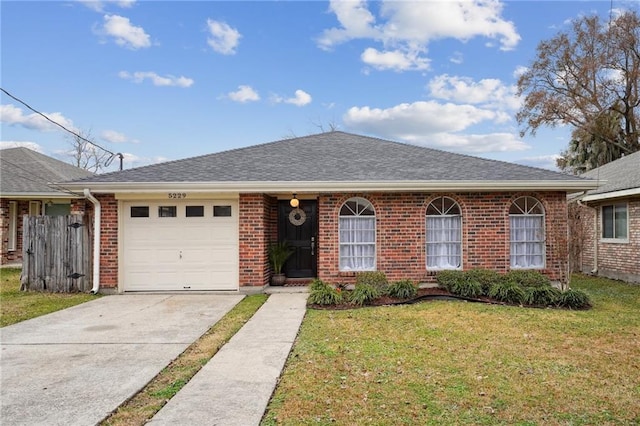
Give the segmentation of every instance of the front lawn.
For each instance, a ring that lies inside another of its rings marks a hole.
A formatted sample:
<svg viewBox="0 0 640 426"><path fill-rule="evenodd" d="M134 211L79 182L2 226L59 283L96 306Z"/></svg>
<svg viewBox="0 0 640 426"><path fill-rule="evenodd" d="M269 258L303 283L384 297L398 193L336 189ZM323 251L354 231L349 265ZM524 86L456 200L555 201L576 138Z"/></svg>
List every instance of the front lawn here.
<svg viewBox="0 0 640 426"><path fill-rule="evenodd" d="M9 325L66 308L91 300L99 296L83 293L66 294L56 293L24 292L20 291L20 278L21 270L14 268L0 268L0 328Z"/></svg>
<svg viewBox="0 0 640 426"><path fill-rule="evenodd" d="M522 425L545 424L589 425L594 424L639 424L640 413L640 287L609 280L575 275L571 286L585 291L592 297L593 309L584 311L529 308L448 301L434 301L402 306L365 308L346 310L308 310L280 383L269 405L263 424L518 424Z"/></svg>

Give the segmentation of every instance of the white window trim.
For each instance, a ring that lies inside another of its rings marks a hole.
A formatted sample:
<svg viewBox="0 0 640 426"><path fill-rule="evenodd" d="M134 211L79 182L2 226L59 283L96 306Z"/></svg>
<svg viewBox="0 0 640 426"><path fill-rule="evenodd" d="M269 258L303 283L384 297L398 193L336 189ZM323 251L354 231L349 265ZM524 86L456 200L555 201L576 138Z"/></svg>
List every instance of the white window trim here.
<svg viewBox="0 0 640 426"><path fill-rule="evenodd" d="M628 202L618 203L604 204L600 206L599 211L600 216L599 219L600 232L599 233L600 238L600 242L604 243L613 244L629 244L629 207ZM615 205L625 204L626 213L626 222L627 236L624 238L606 238L602 236L604 232L604 222L603 208L609 206L614 206L614 235L615 233Z"/></svg>
<svg viewBox="0 0 640 426"><path fill-rule="evenodd" d="M9 201L9 218L8 241L8 245L7 250L12 252L17 250L17 213L18 207L17 202L13 201Z"/></svg>
<svg viewBox="0 0 640 426"><path fill-rule="evenodd" d="M546 268L546 244L547 240L546 227L546 212L542 203L542 202L535 197L531 196L525 196L514 199L511 203L510 208L519 198L530 198L536 200L542 210L542 214L533 214L524 212L521 214L509 214L509 268L517 270L542 270ZM513 266L512 261L511 246L513 242L511 239L511 217L513 216L542 217L542 233L543 237L540 242L542 245L542 266Z"/></svg>
<svg viewBox="0 0 640 426"><path fill-rule="evenodd" d="M361 215L345 216L338 214L338 263L339 272L357 272L376 271L377 261L377 217L375 209L372 203L368 199L361 197L353 197L344 201L341 205L339 211L349 201L357 200L358 202L363 201L369 204L374 212L374 216L362 216L367 218L374 217L374 244L368 243L374 246L374 250L373 267L365 269L344 269L342 266L342 261L340 253L342 245L357 245L353 243L342 242L340 238L342 229L340 222L340 217L357 217Z"/></svg>
<svg viewBox="0 0 640 426"><path fill-rule="evenodd" d="M464 256L463 251L463 243L462 239L463 229L464 223L462 215L462 210L460 206L453 198L449 197L438 197L430 202L429 205L435 201L441 198L449 198L455 205L460 213L461 214L455 215L449 214L433 215L425 214L425 262L426 270L431 271L458 270L463 270L463 260ZM452 268L430 267L428 264L427 248L430 243L427 240L426 235L429 231L428 227L427 222L429 216L444 217L460 217L460 232L459 236L460 250L460 266L456 268Z"/></svg>

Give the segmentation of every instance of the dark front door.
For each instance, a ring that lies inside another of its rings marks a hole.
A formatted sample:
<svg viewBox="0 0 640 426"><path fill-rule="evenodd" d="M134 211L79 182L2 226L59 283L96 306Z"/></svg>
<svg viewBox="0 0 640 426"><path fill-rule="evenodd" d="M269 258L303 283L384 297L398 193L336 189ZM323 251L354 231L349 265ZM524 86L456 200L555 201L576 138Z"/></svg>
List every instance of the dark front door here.
<svg viewBox="0 0 640 426"><path fill-rule="evenodd" d="M317 223L317 204L316 200L300 200L298 208L292 208L288 201L279 201L278 227L279 241L286 241L293 250L293 254L289 258L285 264L284 271L287 277L292 278L299 278L316 277L317 273L317 257L316 253Z"/></svg>

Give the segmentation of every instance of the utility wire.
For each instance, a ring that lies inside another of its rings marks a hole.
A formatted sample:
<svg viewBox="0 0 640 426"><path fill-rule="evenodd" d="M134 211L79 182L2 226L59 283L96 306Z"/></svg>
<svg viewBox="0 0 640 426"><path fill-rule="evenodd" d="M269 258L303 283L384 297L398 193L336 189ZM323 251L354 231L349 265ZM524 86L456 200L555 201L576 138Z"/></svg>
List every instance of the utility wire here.
<svg viewBox="0 0 640 426"><path fill-rule="evenodd" d="M63 125L51 119L46 115L30 106L30 105L10 93L6 90L0 86L1 91L14 100L20 103L33 112L41 116L53 124L61 128L65 131L73 135L81 140L90 144L95 147L100 149L111 155L105 162L103 166L108 167L116 156L120 159L120 170L122 170L123 157L123 153L115 153L78 134L78 133L67 128Z"/></svg>

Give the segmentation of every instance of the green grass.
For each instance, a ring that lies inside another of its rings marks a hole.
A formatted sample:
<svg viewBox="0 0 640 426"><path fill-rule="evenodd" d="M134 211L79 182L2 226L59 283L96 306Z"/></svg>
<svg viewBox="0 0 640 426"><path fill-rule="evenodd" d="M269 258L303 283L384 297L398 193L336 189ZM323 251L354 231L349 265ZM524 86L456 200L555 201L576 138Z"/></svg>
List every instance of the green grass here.
<svg viewBox="0 0 640 426"><path fill-rule="evenodd" d="M83 293L76 293L70 294L52 293L26 292L20 291L20 276L21 270L13 268L0 268L0 327L2 327L50 313L92 300L100 296Z"/></svg>
<svg viewBox="0 0 640 426"><path fill-rule="evenodd" d="M305 317L297 340L262 423L266 425L284 424L421 425L493 424L517 425L637 425L640 421L640 286L576 275L571 286L585 291L592 297L593 309L584 311L527 308L447 301L435 301L403 306L366 308L339 311L310 310Z"/></svg>

